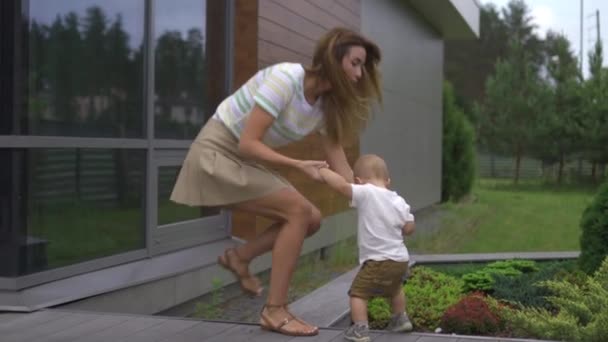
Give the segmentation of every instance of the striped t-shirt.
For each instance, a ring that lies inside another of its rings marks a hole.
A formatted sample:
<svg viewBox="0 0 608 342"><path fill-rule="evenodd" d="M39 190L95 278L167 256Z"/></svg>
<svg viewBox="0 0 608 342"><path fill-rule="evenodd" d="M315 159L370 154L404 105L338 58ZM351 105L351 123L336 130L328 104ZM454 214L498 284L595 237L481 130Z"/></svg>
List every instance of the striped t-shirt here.
<svg viewBox="0 0 608 342"><path fill-rule="evenodd" d="M227 98L219 105L214 117L222 121L233 133L236 137L240 137L248 117L255 104L259 106L272 115L275 119L263 138L263 142L269 146L276 147L300 140L305 136L320 129L323 125L323 114L320 108L320 99L312 107L305 99L303 86L305 71L302 65L294 63L280 63L260 70L232 95Z"/></svg>

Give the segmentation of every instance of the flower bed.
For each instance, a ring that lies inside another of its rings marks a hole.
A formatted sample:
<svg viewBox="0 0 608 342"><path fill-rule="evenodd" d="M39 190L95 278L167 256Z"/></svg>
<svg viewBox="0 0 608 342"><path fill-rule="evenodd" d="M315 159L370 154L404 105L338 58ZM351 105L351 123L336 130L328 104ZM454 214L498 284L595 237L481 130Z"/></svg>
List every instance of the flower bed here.
<svg viewBox="0 0 608 342"><path fill-rule="evenodd" d="M501 261L483 265L448 267L416 266L404 286L407 302L407 310L416 330L420 332L436 332L486 336L593 342L606 341L608 334L608 257L599 269L591 276L579 271L577 261L538 262L523 260ZM390 306L384 299L374 299L369 302L369 313L370 327L383 330L390 316Z"/></svg>

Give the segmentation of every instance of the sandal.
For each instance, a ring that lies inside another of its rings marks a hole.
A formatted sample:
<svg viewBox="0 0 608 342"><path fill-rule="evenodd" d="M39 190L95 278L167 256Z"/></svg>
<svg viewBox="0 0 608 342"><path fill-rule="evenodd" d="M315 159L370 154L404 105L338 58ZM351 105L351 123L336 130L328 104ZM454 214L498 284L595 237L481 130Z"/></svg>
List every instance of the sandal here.
<svg viewBox="0 0 608 342"><path fill-rule="evenodd" d="M218 264L224 268L232 273L236 277L243 292L249 295L254 296L261 296L264 287L261 287L259 279L256 277L251 275L247 269L245 272L239 273L235 266L235 262L241 262L242 259L239 256L235 248L230 248L225 251L224 255L218 256Z"/></svg>
<svg viewBox="0 0 608 342"><path fill-rule="evenodd" d="M260 324L261 329L269 331L273 331L284 335L291 336L313 336L318 335L319 332L318 327L315 327L298 318L288 311L286 304L278 305L265 304L262 309L260 315L261 319ZM269 316L265 311L266 308L283 308L287 313L289 317L285 317L279 324L273 324ZM299 322L300 324L309 326L315 328L309 332L297 331L293 331L285 329L285 326L293 321Z"/></svg>

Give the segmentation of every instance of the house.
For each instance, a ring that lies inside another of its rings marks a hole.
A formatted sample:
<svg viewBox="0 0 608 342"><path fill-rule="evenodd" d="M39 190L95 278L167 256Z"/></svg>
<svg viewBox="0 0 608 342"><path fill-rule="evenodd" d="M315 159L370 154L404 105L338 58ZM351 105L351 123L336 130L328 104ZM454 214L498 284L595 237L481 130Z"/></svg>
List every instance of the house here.
<svg viewBox="0 0 608 342"><path fill-rule="evenodd" d="M170 203L167 198L189 144L218 103L260 68L281 61L309 63L316 39L333 26L345 26L362 32L377 42L383 51L384 103L361 138L349 145L346 152L351 163L361 151L384 155L392 172L393 188L405 195L416 210L440 201L443 57L445 39L475 39L479 33L479 4L474 0L181 0L177 2L146 0L121 1L105 0L58 1L32 0L0 1L0 246L0 310L29 311L60 305L79 309L149 314L164 311L211 291L215 278L226 284L234 280L215 264L216 256L235 240L250 238L269 224L265 220L241 213L220 211L216 208L188 208ZM314 184L290 170L281 170L304 194L320 207L325 217L321 231L306 241L302 254L317 251L355 234L355 217L346 202L322 185ZM319 142L312 137L284 148L283 152L309 159L320 157ZM269 256L263 256L252 266L258 271L269 269Z"/></svg>

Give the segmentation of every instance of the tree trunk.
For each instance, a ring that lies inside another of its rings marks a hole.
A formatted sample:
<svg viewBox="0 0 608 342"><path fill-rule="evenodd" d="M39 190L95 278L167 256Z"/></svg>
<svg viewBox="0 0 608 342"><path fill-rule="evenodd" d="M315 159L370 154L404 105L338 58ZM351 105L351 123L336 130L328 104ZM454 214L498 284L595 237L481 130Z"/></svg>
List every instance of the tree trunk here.
<svg viewBox="0 0 608 342"><path fill-rule="evenodd" d="M517 185L519 181L520 172L521 160L522 154L520 149L517 149L516 156L515 175L514 183Z"/></svg>
<svg viewBox="0 0 608 342"><path fill-rule="evenodd" d="M558 184L562 184L563 175L564 167L564 157L563 152L561 155L560 153L559 165L557 182Z"/></svg>
<svg viewBox="0 0 608 342"><path fill-rule="evenodd" d="M74 168L75 176L75 187L76 197L79 202L82 198L82 188L81 184L82 166L82 151L80 148L76 148L75 169Z"/></svg>

